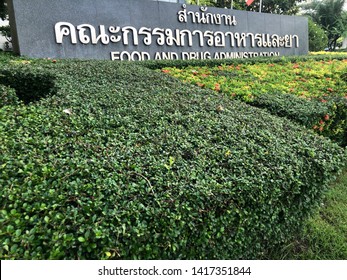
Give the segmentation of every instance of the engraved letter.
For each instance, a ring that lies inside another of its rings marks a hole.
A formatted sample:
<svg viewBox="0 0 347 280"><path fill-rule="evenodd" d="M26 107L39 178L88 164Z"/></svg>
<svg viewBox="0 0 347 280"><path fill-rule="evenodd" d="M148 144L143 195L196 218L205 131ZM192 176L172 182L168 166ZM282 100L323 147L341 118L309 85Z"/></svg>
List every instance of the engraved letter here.
<svg viewBox="0 0 347 280"><path fill-rule="evenodd" d="M139 31L139 35L143 35L147 36L143 39L144 44L148 46L151 45L152 41L151 30L151 28L141 27Z"/></svg>
<svg viewBox="0 0 347 280"><path fill-rule="evenodd" d="M133 45L138 45L139 43L137 31L137 29L131 26L127 26L122 28L123 36L123 43L124 45L128 45L129 43L129 32L132 31L133 43Z"/></svg>
<svg viewBox="0 0 347 280"><path fill-rule="evenodd" d="M63 36L67 36L71 35L71 43L73 44L77 44L76 30L74 26L70 23L66 22L59 22L55 24L55 29L56 43L61 44L62 44L63 40Z"/></svg>
<svg viewBox="0 0 347 280"><path fill-rule="evenodd" d="M185 24L187 21L187 15L186 8L186 4L183 4L182 6L183 10L178 12L178 21L182 23L184 22Z"/></svg>

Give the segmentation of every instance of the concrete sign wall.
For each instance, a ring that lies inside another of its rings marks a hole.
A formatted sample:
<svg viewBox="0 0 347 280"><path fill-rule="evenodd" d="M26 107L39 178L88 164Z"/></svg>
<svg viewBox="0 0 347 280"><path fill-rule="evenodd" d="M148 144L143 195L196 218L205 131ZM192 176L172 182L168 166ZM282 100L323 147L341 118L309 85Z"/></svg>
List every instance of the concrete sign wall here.
<svg viewBox="0 0 347 280"><path fill-rule="evenodd" d="M303 17L277 15L216 8L212 7L203 7L157 1L131 0L81 0L77 1L65 0L29 0L10 0L10 15L15 50L22 55L33 57L110 59L115 60L179 59L246 58L261 56L275 56L308 54L308 28L307 19Z"/></svg>

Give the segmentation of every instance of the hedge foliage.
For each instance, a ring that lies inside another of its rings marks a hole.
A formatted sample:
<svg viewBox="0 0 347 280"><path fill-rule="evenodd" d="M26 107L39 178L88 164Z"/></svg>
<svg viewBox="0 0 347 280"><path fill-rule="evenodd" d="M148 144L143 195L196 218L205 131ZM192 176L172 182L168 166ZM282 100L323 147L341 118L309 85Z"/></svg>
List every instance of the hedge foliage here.
<svg viewBox="0 0 347 280"><path fill-rule="evenodd" d="M5 65L1 71L4 82L18 77L29 85L29 81L39 86L42 99L26 104L0 107L0 258L7 259L247 259L264 258L268 250L287 240L301 227L302 223L320 202L330 180L335 177L346 161L346 150L286 119L271 115L266 111L188 84L184 84L173 78L132 63L84 61L57 61L43 60L25 64ZM43 78L50 80L49 86L40 87ZM29 96L34 92L28 86Z"/></svg>
<svg viewBox="0 0 347 280"><path fill-rule="evenodd" d="M268 109L272 113L276 115L286 117L310 128L317 124L317 120L322 119L326 114L331 115L331 109L329 105L316 99L310 100L303 98L290 94L276 93L263 94L258 96L249 104L255 106Z"/></svg>
<svg viewBox="0 0 347 280"><path fill-rule="evenodd" d="M329 138L343 147L347 147L347 101L346 97L336 96L325 97L325 99L321 99L313 98L312 100L301 98L291 94L275 93L263 94L255 98L250 104L257 107L266 109L273 114L290 119L311 129L312 128L319 134Z"/></svg>
<svg viewBox="0 0 347 280"><path fill-rule="evenodd" d="M273 114L293 120L315 131L319 134L328 137L342 146L346 146L347 122L346 107L347 97L346 93L347 87L346 78L347 70L346 57L341 60L333 59L321 60L301 58L296 61L291 58L280 61L273 63L268 59L256 64L251 65L252 61L248 61L244 64L221 64L212 67L200 66L190 66L183 68L172 67L160 69L161 71L189 83L194 84L200 87L212 89L220 94L225 94L234 99L239 99L255 106L266 108ZM343 57L337 55L339 59Z"/></svg>
<svg viewBox="0 0 347 280"><path fill-rule="evenodd" d="M39 100L47 96L48 95L55 94L57 90L55 87L54 78L55 77L48 73L38 67L33 71L27 71L27 67L24 66L20 67L5 69L0 70L0 84L12 87L16 92L19 99L26 103Z"/></svg>
<svg viewBox="0 0 347 280"><path fill-rule="evenodd" d="M0 84L0 107L2 107L8 105L14 105L18 103L18 98L16 94L15 90L7 86Z"/></svg>

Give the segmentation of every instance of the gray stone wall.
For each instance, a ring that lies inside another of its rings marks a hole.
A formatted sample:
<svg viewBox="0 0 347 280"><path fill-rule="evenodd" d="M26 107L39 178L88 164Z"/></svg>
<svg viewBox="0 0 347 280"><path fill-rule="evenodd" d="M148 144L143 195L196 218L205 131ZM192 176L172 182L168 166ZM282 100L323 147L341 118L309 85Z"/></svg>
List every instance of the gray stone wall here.
<svg viewBox="0 0 347 280"><path fill-rule="evenodd" d="M250 12L210 7L202 7L159 1L127 0L82 0L78 1L64 0L57 1L53 0L11 0L10 6L13 10L10 12L16 49L20 54L32 57L111 59L118 60L165 59L229 58L282 55L299 55L308 53L308 35L307 19L303 17L289 16Z"/></svg>

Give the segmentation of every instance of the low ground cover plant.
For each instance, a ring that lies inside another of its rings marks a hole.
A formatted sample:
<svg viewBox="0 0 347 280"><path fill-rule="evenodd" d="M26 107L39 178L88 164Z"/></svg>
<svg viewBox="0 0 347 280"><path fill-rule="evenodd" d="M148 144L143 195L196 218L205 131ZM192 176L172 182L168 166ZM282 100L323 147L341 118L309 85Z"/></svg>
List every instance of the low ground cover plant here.
<svg viewBox="0 0 347 280"><path fill-rule="evenodd" d="M306 98L323 97L334 94L345 97L346 93L347 83L340 77L347 72L346 60L337 60L321 61L311 60L313 61L296 62L268 63L229 65L221 65L213 67L187 67L182 69L178 68L164 68L162 71L170 74L184 81L190 82L200 86L223 92L235 97L239 97L246 101L251 100L255 97L265 93L277 92L288 93Z"/></svg>
<svg viewBox="0 0 347 280"><path fill-rule="evenodd" d="M27 94L19 94L19 103L5 104L0 108L0 255L2 259L245 259L266 258L266 253L294 236L309 216L319 205L330 181L337 176L346 162L346 150L286 119L275 116L264 110L196 86L185 84L163 73L155 72L135 63L123 63L90 61L34 60L29 63L18 62L9 60L0 69L0 77L6 91L18 91L17 81L30 81L41 85L42 78L51 81L49 88L43 83L48 93L38 98L20 99Z"/></svg>

